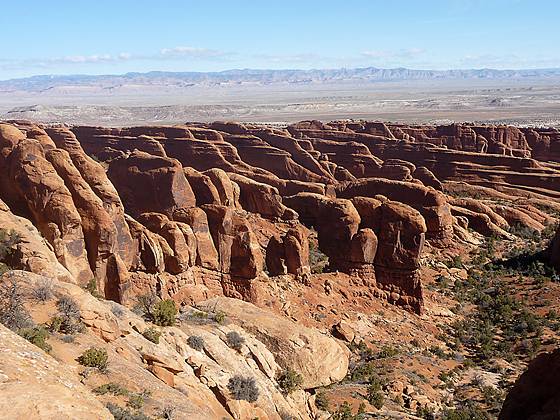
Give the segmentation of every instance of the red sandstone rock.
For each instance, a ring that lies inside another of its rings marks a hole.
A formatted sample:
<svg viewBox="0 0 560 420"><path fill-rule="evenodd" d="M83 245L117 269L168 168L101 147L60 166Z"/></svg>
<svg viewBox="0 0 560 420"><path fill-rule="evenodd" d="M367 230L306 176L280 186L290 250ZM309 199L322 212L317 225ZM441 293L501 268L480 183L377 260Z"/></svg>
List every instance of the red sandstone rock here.
<svg viewBox="0 0 560 420"><path fill-rule="evenodd" d="M218 254L210 232L208 221L206 214L201 208L196 207L188 209L181 209L173 214L174 221L182 222L189 226L192 230L196 240L196 257L195 264L199 266L213 270L218 270L219 267Z"/></svg>
<svg viewBox="0 0 560 420"><path fill-rule="evenodd" d="M9 175L19 196L25 201L29 212L37 227L53 247L58 260L71 272L77 283L84 284L88 283L93 277L88 261L81 218L72 200L72 195L52 165L46 158L41 144L36 140L20 140L9 157L10 165Z"/></svg>
<svg viewBox="0 0 560 420"><path fill-rule="evenodd" d="M233 182L239 186L240 190L239 200L242 208L247 211L259 214L266 218L290 220L297 219L297 213L282 204L282 198L279 194L277 189L266 184L254 181L241 175L229 173L229 177Z"/></svg>
<svg viewBox="0 0 560 420"><path fill-rule="evenodd" d="M285 235L281 238L273 236L270 240L266 250L266 265L271 275L279 275L289 273L294 275L301 281L306 282L310 274L309 257L309 246L306 229L301 226L287 230Z"/></svg>
<svg viewBox="0 0 560 420"><path fill-rule="evenodd" d="M184 172L187 179L192 188L196 198L196 205L200 206L204 204L221 204L220 196L217 189L209 176L202 173L192 168L184 168Z"/></svg>
<svg viewBox="0 0 560 420"><path fill-rule="evenodd" d="M178 161L173 159L153 156L146 153L136 151L126 158L116 159L110 163L108 171L109 178L116 188L124 203L127 213L136 216L145 212L156 211L171 216L177 209L194 207L196 203L195 196L184 174L183 169Z"/></svg>

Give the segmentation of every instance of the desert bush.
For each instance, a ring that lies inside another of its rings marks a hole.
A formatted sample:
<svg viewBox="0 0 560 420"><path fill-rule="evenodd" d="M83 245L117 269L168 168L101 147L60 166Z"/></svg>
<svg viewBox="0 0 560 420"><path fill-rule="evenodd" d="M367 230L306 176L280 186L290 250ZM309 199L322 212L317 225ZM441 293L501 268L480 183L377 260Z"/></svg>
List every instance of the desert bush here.
<svg viewBox="0 0 560 420"><path fill-rule="evenodd" d="M433 409L429 409L428 407L419 405L416 410L416 416L424 420L435 420L435 414Z"/></svg>
<svg viewBox="0 0 560 420"><path fill-rule="evenodd" d="M152 312L153 321L156 325L163 326L171 326L175 324L175 320L177 313L177 309L174 301L168 299L157 302L153 307Z"/></svg>
<svg viewBox="0 0 560 420"><path fill-rule="evenodd" d="M65 343L74 343L75 341L75 337L72 335L64 335L59 339Z"/></svg>
<svg viewBox="0 0 560 420"><path fill-rule="evenodd" d="M32 291L32 297L37 301L41 302L45 302L53 298L53 289L52 282L48 279L43 279L38 283Z"/></svg>
<svg viewBox="0 0 560 420"><path fill-rule="evenodd" d="M113 416L115 420L150 420L150 418L144 414L140 412L133 412L126 408L121 407L113 403L106 403L106 407L110 412Z"/></svg>
<svg viewBox="0 0 560 420"><path fill-rule="evenodd" d="M127 406L134 409L139 410L144 406L146 398L148 398L150 394L150 392L145 390L145 391L138 393L130 394L130 395L127 402Z"/></svg>
<svg viewBox="0 0 560 420"><path fill-rule="evenodd" d="M390 358L395 356L399 354L399 350L396 347L388 345L384 345L378 353L377 356L378 359Z"/></svg>
<svg viewBox="0 0 560 420"><path fill-rule="evenodd" d="M239 333L235 331L231 331L227 333L226 338L227 345L231 348L236 350L239 351L241 350L244 343L245 343L245 339Z"/></svg>
<svg viewBox="0 0 560 420"><path fill-rule="evenodd" d="M329 409L330 402L328 397L324 391L318 391L315 397L315 404L317 408L321 410L328 411Z"/></svg>
<svg viewBox="0 0 560 420"><path fill-rule="evenodd" d="M133 308L133 311L139 315L144 317L153 322L153 308L159 299L156 295L152 293L147 294L138 296L136 299L136 303Z"/></svg>
<svg viewBox="0 0 560 420"><path fill-rule="evenodd" d="M86 285L84 288L87 291L93 296L97 298L102 298L102 295L99 293L96 279L92 278Z"/></svg>
<svg viewBox="0 0 560 420"><path fill-rule="evenodd" d="M102 348L91 348L86 350L82 355L78 357L77 361L82 365L88 367L93 367L98 369L102 371L106 371L108 364L108 355L106 350Z"/></svg>
<svg viewBox="0 0 560 420"><path fill-rule="evenodd" d="M328 257L319 249L318 245L313 241L309 241L309 261L311 272L315 274L319 274L323 272L328 264Z"/></svg>
<svg viewBox="0 0 560 420"><path fill-rule="evenodd" d="M19 235L13 231L8 231L4 229L0 229L0 275L12 268L12 259L17 245L21 240Z"/></svg>
<svg viewBox="0 0 560 420"><path fill-rule="evenodd" d="M32 327L33 323L29 314L24 306L24 294L20 286L15 279L10 278L5 281L0 283L0 323L15 332L22 328Z"/></svg>
<svg viewBox="0 0 560 420"><path fill-rule="evenodd" d="M92 390L92 392L98 395L102 395L109 394L117 396L126 396L130 394L129 390L114 382L110 382L97 387Z"/></svg>
<svg viewBox="0 0 560 420"><path fill-rule="evenodd" d="M218 311L214 313L213 317L214 321L218 323L218 324L222 324L225 322L226 318L226 314L222 311Z"/></svg>
<svg viewBox="0 0 560 420"><path fill-rule="evenodd" d="M48 326L49 330L54 333L57 333L61 331L62 326L63 322L63 318L59 316L53 316L49 321Z"/></svg>
<svg viewBox="0 0 560 420"><path fill-rule="evenodd" d="M58 313L57 317L61 318L59 331L69 334L73 334L82 331L84 327L81 321L81 314L78 303L70 296L62 296L57 302Z"/></svg>
<svg viewBox="0 0 560 420"><path fill-rule="evenodd" d="M149 294L139 296L137 299L137 303L134 308L135 312L143 316L157 325L162 326L171 326L175 324L177 313L177 308L174 301L169 299L161 300L154 294Z"/></svg>
<svg viewBox="0 0 560 420"><path fill-rule="evenodd" d="M48 331L44 327L40 326L33 326L35 327L24 328L20 329L18 333L21 336L31 343L42 349L44 351L48 353L52 350L52 346L47 343L46 341L49 336Z"/></svg>
<svg viewBox="0 0 560 420"><path fill-rule="evenodd" d="M161 335L161 333L157 328L153 327L148 327L142 334L143 336L150 341L156 344L159 344L159 340Z"/></svg>
<svg viewBox="0 0 560 420"><path fill-rule="evenodd" d="M228 385L228 389L232 396L236 400L244 400L250 402L256 402L259 396L259 391L254 378L250 377L245 377L240 375L236 375L229 379Z"/></svg>
<svg viewBox="0 0 560 420"><path fill-rule="evenodd" d="M278 384L282 391L288 394L300 388L303 382L303 377L291 368L288 368L281 372L277 379Z"/></svg>
<svg viewBox="0 0 560 420"><path fill-rule="evenodd" d="M464 408L460 408L448 410L444 410L442 416L442 420L487 420L491 418L490 415L479 409L474 407L466 407Z"/></svg>
<svg viewBox="0 0 560 420"><path fill-rule="evenodd" d="M111 311L117 318L121 318L124 316L125 312L123 307L119 304L115 302L111 302Z"/></svg>
<svg viewBox="0 0 560 420"><path fill-rule="evenodd" d="M445 262L445 265L449 268L456 268L460 269L463 268L463 263L462 258L460 255L456 255L450 260Z"/></svg>
<svg viewBox="0 0 560 420"><path fill-rule="evenodd" d="M382 391L382 387L383 385L380 379L376 376L371 376L369 385L367 389L367 399L370 404L378 409L382 408L384 404L384 395Z"/></svg>
<svg viewBox="0 0 560 420"><path fill-rule="evenodd" d="M189 336L187 340L187 344L192 348L198 351L202 351L204 347L204 340L202 337L198 336Z"/></svg>
<svg viewBox="0 0 560 420"><path fill-rule="evenodd" d="M369 382L370 378L374 375L376 371L375 366L373 362L367 362L358 364L349 374L349 377L352 382Z"/></svg>
<svg viewBox="0 0 560 420"><path fill-rule="evenodd" d="M346 401L344 401L333 414L331 417L332 420L354 420L355 416L353 415L351 405Z"/></svg>
<svg viewBox="0 0 560 420"><path fill-rule="evenodd" d="M175 407L171 405L167 405L162 408L159 413L159 417L165 420L173 420L175 419L175 415L176 407Z"/></svg>

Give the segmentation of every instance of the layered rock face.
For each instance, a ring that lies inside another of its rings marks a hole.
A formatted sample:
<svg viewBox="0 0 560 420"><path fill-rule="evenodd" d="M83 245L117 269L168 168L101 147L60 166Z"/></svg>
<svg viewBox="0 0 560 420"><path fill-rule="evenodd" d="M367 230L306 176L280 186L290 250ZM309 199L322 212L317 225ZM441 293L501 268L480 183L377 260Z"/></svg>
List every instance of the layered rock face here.
<svg viewBox="0 0 560 420"><path fill-rule="evenodd" d="M539 162L534 158L554 160L558 134L553 130L468 125L434 126L409 126L360 121L302 122L282 128L224 122L122 128L41 126L22 121L0 124L0 168L6 176L0 178L1 217L9 228L18 231L18 220L41 233L43 239L21 246L19 266L42 274L49 266L53 276L84 285L95 279L99 291L107 298L123 302L147 290L187 303L219 294L259 302L259 284L269 276L288 275L304 283L312 282L308 227L317 230L319 249L329 258L329 268L350 274L361 284L370 287L372 294L420 313L422 306L422 287L417 277L424 240L437 247L449 246L456 232L468 226L483 235L509 237L512 225L542 231L548 220L534 207L545 198L559 199L560 172L555 164ZM503 206L449 196L444 192L453 186L455 197L458 193L456 179L526 195L535 201Z"/></svg>

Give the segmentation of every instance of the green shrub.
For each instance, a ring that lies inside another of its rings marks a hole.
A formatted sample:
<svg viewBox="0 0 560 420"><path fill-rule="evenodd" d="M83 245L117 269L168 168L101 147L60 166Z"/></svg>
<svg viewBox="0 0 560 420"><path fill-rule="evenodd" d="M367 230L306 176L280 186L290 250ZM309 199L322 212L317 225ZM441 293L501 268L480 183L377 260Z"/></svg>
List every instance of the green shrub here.
<svg viewBox="0 0 560 420"><path fill-rule="evenodd" d="M449 268L456 268L460 269L464 268L462 258L460 255L456 255L450 260L444 263Z"/></svg>
<svg viewBox="0 0 560 420"><path fill-rule="evenodd" d="M370 404L378 409L382 409L384 402L384 395L382 389L383 384L381 380L375 375L370 378L369 385L367 391L367 399Z"/></svg>
<svg viewBox="0 0 560 420"><path fill-rule="evenodd" d="M219 323L217 324L222 324L224 323L226 319L226 315L225 312L221 311L217 311L214 315L213 317L215 322Z"/></svg>
<svg viewBox="0 0 560 420"><path fill-rule="evenodd" d="M481 410L477 408L471 407L467 407L465 408L461 408L449 410L445 410L442 415L442 420L487 420L491 418L490 415Z"/></svg>
<svg viewBox="0 0 560 420"><path fill-rule="evenodd" d="M236 375L229 379L228 384L228 389L232 396L236 400L244 400L250 402L254 402L258 400L259 395L259 391L254 378L250 377L244 377L240 375Z"/></svg>
<svg viewBox="0 0 560 420"><path fill-rule="evenodd" d="M324 391L318 391L316 395L315 400L315 404L317 408L321 410L328 411L329 409L330 402L328 397Z"/></svg>
<svg viewBox="0 0 560 420"><path fill-rule="evenodd" d="M303 382L303 377L291 368L288 368L281 372L277 379L278 384L282 391L288 394L300 388Z"/></svg>
<svg viewBox="0 0 560 420"><path fill-rule="evenodd" d="M145 330L142 334L146 339L156 344L159 344L159 340L161 335L161 331L154 327L150 327Z"/></svg>
<svg viewBox="0 0 560 420"><path fill-rule="evenodd" d="M96 387L92 392L99 395L111 394L117 396L125 396L129 395L129 391L125 388L118 384L113 382L112 382Z"/></svg>
<svg viewBox="0 0 560 420"><path fill-rule="evenodd" d="M48 331L44 327L40 326L37 326L29 328L24 328L19 331L19 335L20 335L24 338L44 351L48 353L52 350L52 346L47 343L46 341L49 336Z"/></svg>
<svg viewBox="0 0 560 420"><path fill-rule="evenodd" d="M187 340L187 344L192 348L198 351L202 351L204 347L204 340L202 337L198 336L189 336Z"/></svg>
<svg viewBox="0 0 560 420"><path fill-rule="evenodd" d="M144 406L145 402L145 399L151 394L147 391L142 391L144 392L131 394L127 402L127 406L137 410L139 410Z"/></svg>
<svg viewBox="0 0 560 420"><path fill-rule="evenodd" d="M377 359L389 358L393 357L399 354L399 350L395 347L386 345L381 348L381 349L377 355Z"/></svg>
<svg viewBox="0 0 560 420"><path fill-rule="evenodd" d="M60 332L62 327L63 322L64 322L62 317L58 316L53 316L50 320L48 324L48 327L51 332L56 333Z"/></svg>
<svg viewBox="0 0 560 420"><path fill-rule="evenodd" d="M338 408L337 410L331 417L332 420L354 420L355 416L353 415L351 405L346 401L344 401Z"/></svg>
<svg viewBox="0 0 560 420"><path fill-rule="evenodd" d="M226 337L226 341L229 347L238 351L241 351L242 347L245 342L245 339L238 332L234 331L231 331L227 333Z"/></svg>
<svg viewBox="0 0 560 420"><path fill-rule="evenodd" d="M86 285L84 288L87 291L93 296L97 298L102 298L102 295L98 292L98 288L96 279L92 278Z"/></svg>
<svg viewBox="0 0 560 420"><path fill-rule="evenodd" d="M177 309L174 301L169 299L157 302L153 307L152 312L153 321L156 325L163 326L170 326L174 325L177 313Z"/></svg>
<svg viewBox="0 0 560 420"><path fill-rule="evenodd" d="M82 355L78 357L77 361L82 365L88 367L93 367L97 368L102 371L106 370L108 365L108 355L106 350L102 348L91 348L86 350Z"/></svg>
<svg viewBox="0 0 560 420"><path fill-rule="evenodd" d="M106 407L110 412L113 416L115 420L150 420L150 418L144 414L140 412L133 412L125 408L119 406L113 403L106 403Z"/></svg>

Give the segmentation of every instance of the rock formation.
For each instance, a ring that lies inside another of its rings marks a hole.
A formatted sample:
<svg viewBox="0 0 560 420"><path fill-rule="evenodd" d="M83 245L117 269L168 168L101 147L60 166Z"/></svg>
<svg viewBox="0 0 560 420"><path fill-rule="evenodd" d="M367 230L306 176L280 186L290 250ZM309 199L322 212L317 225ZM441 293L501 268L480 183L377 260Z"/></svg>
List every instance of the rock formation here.
<svg viewBox="0 0 560 420"><path fill-rule="evenodd" d="M145 288L192 302L193 296L218 294L258 302L259 279L287 274L305 283L311 282L307 226L317 230L319 249L327 256L330 269L348 273L370 288L372 294L420 313L422 306L422 289L417 274L425 236L432 246L445 247L453 241L453 233L468 227L486 236L512 237L510 231L521 227L541 232L550 221L537 207L547 198L555 198L560 173L555 166L535 161L553 148L557 138L553 131L475 125L415 126L358 121L325 123L305 121L282 128L224 122L123 128L40 126L25 121L0 124L0 169L8 175L0 180L0 193L6 220L28 220L45 238L29 247L38 250L32 259L27 248L21 246L21 266L43 274L48 261L58 260L51 273L83 285L95 279L99 292L111 300L126 301ZM534 201L504 205L445 195L455 179L523 195L523 190Z"/></svg>

